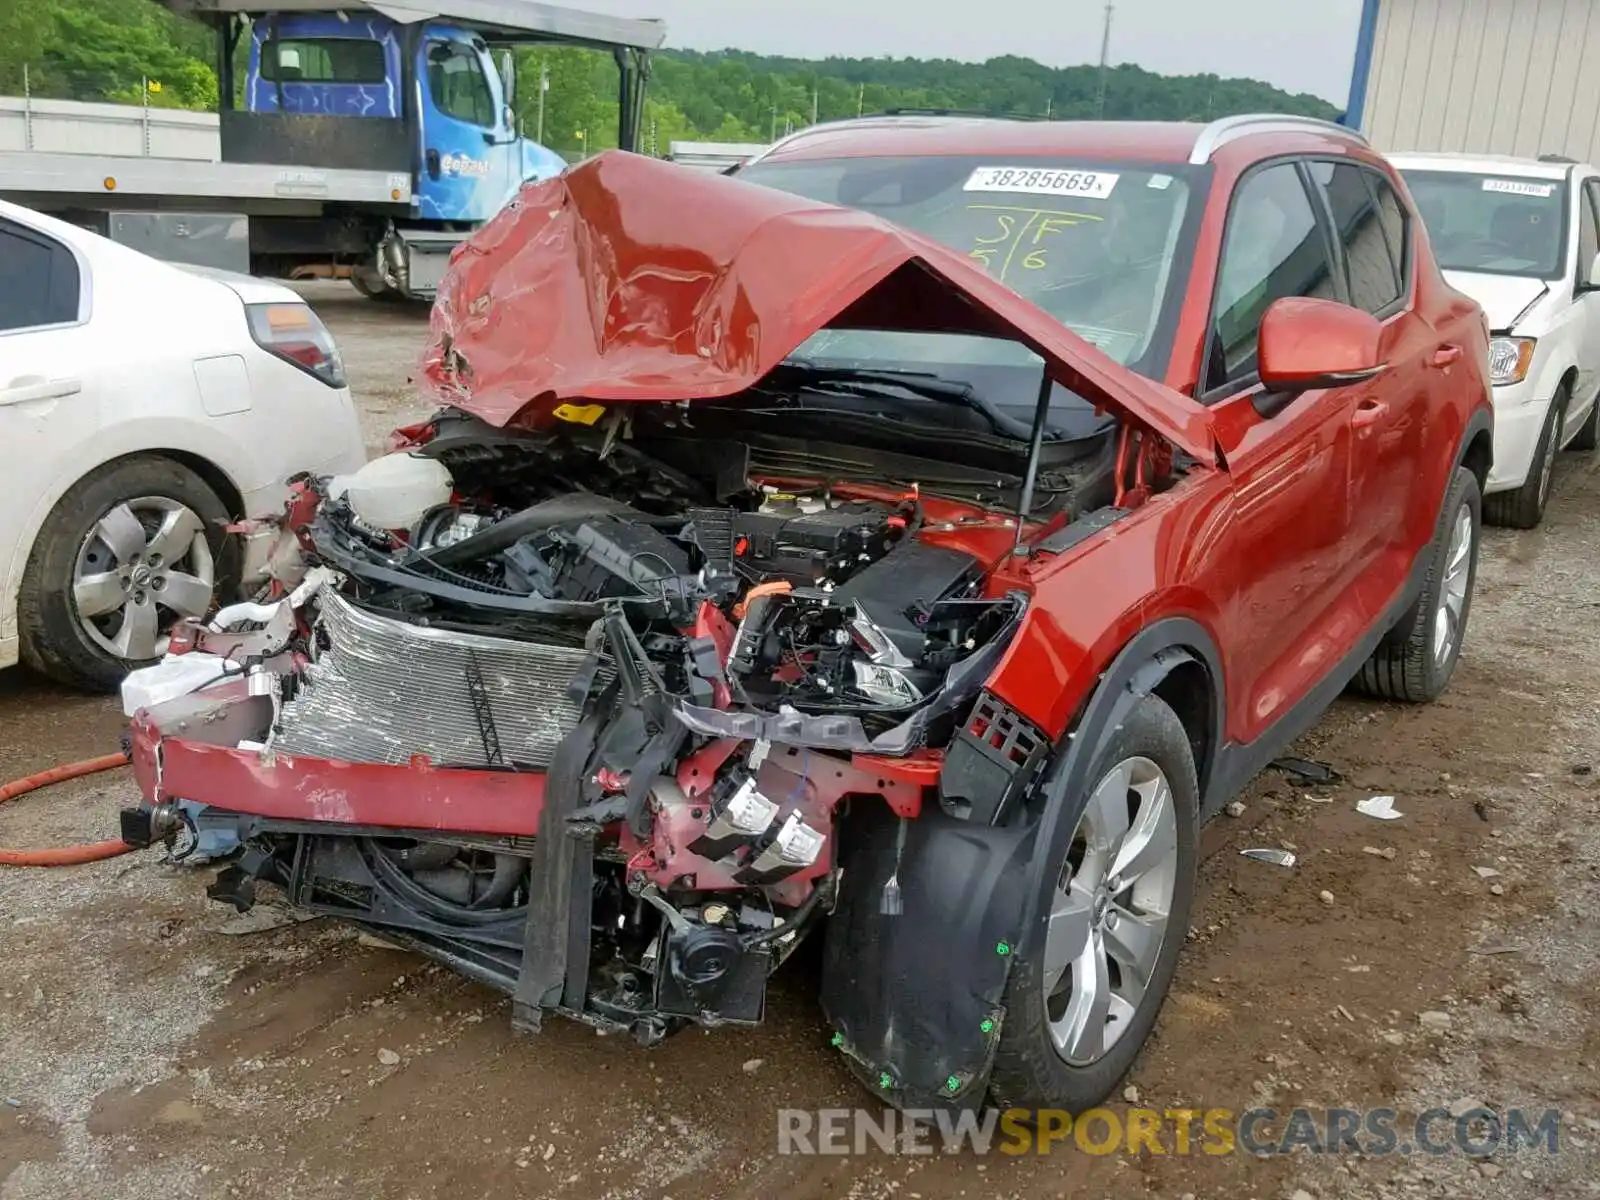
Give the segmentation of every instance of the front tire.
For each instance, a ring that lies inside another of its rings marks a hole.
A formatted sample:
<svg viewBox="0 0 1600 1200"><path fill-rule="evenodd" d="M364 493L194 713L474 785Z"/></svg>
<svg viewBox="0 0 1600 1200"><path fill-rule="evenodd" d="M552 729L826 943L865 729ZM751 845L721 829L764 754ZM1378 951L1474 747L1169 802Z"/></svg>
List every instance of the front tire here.
<svg viewBox="0 0 1600 1200"><path fill-rule="evenodd" d="M1441 511L1440 524L1429 551L1431 559L1422 593L1397 630L1378 647L1356 678L1358 689L1375 698L1408 702L1429 702L1446 690L1464 644L1480 550L1482 502L1477 478L1469 469L1457 467Z"/></svg>
<svg viewBox="0 0 1600 1200"><path fill-rule="evenodd" d="M1172 981L1187 931L1194 893L1197 856L1199 793L1191 741L1174 711L1158 697L1146 695L1096 752L1090 790L1068 800L1065 827L1073 831L1069 843L1058 849L1059 877L1048 911L1033 915L1040 927L1037 951L1018 961L1006 986L1004 1020L991 1079L992 1094L1000 1108L1063 1108L1078 1114L1101 1103L1130 1069L1151 1032Z"/></svg>
<svg viewBox="0 0 1600 1200"><path fill-rule="evenodd" d="M1582 452L1592 451L1600 446L1600 396L1597 396L1591 404L1589 413L1583 424L1565 449Z"/></svg>
<svg viewBox="0 0 1600 1200"><path fill-rule="evenodd" d="M1490 495L1483 500L1483 512L1490 524L1524 530L1536 528L1541 522L1549 500L1566 407L1570 395L1568 385L1562 384L1553 397L1530 466L1528 476L1519 488Z"/></svg>
<svg viewBox="0 0 1600 1200"><path fill-rule="evenodd" d="M165 651L168 631L179 617L203 618L211 609L217 595L238 584L240 551L223 529L230 517L220 498L194 472L170 460L136 455L101 466L74 486L49 514L33 546L21 585L18 614L23 661L37 671L72 687L114 693L129 671L158 660Z"/></svg>

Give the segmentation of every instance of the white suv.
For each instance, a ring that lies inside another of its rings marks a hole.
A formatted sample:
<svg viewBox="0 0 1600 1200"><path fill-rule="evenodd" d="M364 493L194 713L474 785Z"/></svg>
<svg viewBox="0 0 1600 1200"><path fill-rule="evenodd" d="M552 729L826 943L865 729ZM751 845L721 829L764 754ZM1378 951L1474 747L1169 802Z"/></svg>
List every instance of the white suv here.
<svg viewBox="0 0 1600 1200"><path fill-rule="evenodd" d="M1486 489L1485 516L1494 523L1529 529L1540 522L1548 499L1555 457L1561 448L1594 450L1600 427L1600 235L1600 175L1593 167L1568 160L1416 153L1388 155L1404 177L1424 221L1433 251L1449 282L1483 306L1492 332L1490 363L1496 413L1493 468Z"/></svg>
<svg viewBox="0 0 1600 1200"><path fill-rule="evenodd" d="M274 283L176 268L67 224L0 201L0 669L21 660L66 683L114 691L130 668L161 658L176 619L201 616L264 572L267 537L228 534L232 521L280 513L293 472L348 472L365 461L359 426L337 350L326 328L294 292Z"/></svg>

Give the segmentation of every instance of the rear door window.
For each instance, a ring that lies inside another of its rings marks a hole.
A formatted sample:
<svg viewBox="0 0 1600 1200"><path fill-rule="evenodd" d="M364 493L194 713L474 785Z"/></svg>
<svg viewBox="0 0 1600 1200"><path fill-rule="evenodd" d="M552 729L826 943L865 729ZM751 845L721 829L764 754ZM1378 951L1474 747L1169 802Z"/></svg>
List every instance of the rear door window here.
<svg viewBox="0 0 1600 1200"><path fill-rule="evenodd" d="M1325 236L1296 162L1284 161L1253 172L1240 183L1232 200L1215 289L1203 391L1210 392L1228 385L1231 391L1248 385L1256 379L1259 326L1267 309L1280 298L1296 296L1341 300Z"/></svg>
<svg viewBox="0 0 1600 1200"><path fill-rule="evenodd" d="M261 77L268 82L371 85L385 83L387 75L384 47L379 41L359 38L300 38L296 39L272 39L263 44L261 56Z"/></svg>
<svg viewBox="0 0 1600 1200"><path fill-rule="evenodd" d="M1310 164L1310 172L1327 201L1344 259L1351 305L1382 317L1399 307L1404 287L1402 260L1397 259L1373 182L1388 186L1368 169L1354 163L1321 161Z"/></svg>
<svg viewBox="0 0 1600 1200"><path fill-rule="evenodd" d="M81 283L77 260L69 248L46 235L0 217L0 333L74 323L78 320Z"/></svg>
<svg viewBox="0 0 1600 1200"><path fill-rule="evenodd" d="M1378 205L1380 220L1383 225L1386 241L1399 272L1403 294L1409 296L1412 278L1411 231L1411 216L1387 177L1375 171L1367 171L1366 180Z"/></svg>

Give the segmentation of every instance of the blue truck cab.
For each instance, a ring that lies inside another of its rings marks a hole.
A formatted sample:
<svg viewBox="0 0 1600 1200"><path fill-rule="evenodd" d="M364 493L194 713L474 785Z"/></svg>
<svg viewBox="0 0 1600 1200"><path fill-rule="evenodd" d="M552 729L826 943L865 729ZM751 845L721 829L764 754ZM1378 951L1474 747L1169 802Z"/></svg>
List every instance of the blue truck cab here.
<svg viewBox="0 0 1600 1200"><path fill-rule="evenodd" d="M169 7L213 25L217 38L221 161L269 169L274 181L270 198L248 197L235 207L248 216L251 270L259 275L347 275L360 291L375 298L432 298L455 246L502 208L526 182L553 177L567 166L560 156L520 134L512 47L531 45L581 46L610 52L620 73L618 145L631 150L636 144L651 51L663 42L666 28L658 21L608 17L537 0L431 0L424 6L376 0L278 0L275 8L254 0L160 0Z"/></svg>
<svg viewBox="0 0 1600 1200"><path fill-rule="evenodd" d="M441 21L408 28L380 15L356 17L317 13L277 15L252 26L244 98L246 112L326 116L354 121L405 119L408 99L415 104L413 193L420 217L441 221L479 223L494 215L524 182L552 177L567 166L560 156L519 134L512 106L515 85L510 52L504 52L497 64L485 39L474 31Z"/></svg>

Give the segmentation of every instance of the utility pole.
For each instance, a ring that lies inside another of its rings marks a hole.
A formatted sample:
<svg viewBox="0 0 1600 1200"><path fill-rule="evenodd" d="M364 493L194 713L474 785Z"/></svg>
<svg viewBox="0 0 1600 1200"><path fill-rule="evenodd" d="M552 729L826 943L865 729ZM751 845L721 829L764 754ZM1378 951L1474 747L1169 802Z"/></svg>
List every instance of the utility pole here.
<svg viewBox="0 0 1600 1200"><path fill-rule="evenodd" d="M813 93L813 99L811 123L815 125L818 121L819 105L819 85L814 82Z"/></svg>
<svg viewBox="0 0 1600 1200"><path fill-rule="evenodd" d="M776 141L777 137L777 109L775 103L771 109L771 133L769 141Z"/></svg>
<svg viewBox="0 0 1600 1200"><path fill-rule="evenodd" d="M1109 48L1114 10L1114 0L1107 0L1105 13L1100 61L1100 72L1096 113L1098 118L1103 118L1106 98L1109 63Z"/></svg>
<svg viewBox="0 0 1600 1200"><path fill-rule="evenodd" d="M31 90L31 83L28 63L23 63L24 115L24 148L31 152L34 148L34 135L32 119Z"/></svg>
<svg viewBox="0 0 1600 1200"><path fill-rule="evenodd" d="M546 95L549 89L549 78L547 62L541 58L540 68L539 94L537 120L537 131L535 141L542 145L544 126Z"/></svg>

